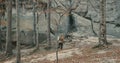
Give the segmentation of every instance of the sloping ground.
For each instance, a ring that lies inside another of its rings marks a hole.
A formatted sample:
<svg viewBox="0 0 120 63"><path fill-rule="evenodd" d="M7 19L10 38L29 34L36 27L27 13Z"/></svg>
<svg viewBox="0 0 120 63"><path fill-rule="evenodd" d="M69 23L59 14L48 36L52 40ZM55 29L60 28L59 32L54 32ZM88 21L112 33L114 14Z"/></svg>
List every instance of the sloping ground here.
<svg viewBox="0 0 120 63"><path fill-rule="evenodd" d="M96 43L97 45L98 40L97 42L97 38L93 37L89 37L91 38L85 39L76 40L77 41L77 46L79 43L79 47L71 47L73 48L69 49L59 50L59 63L120 63L120 40L118 39L109 39L108 41L114 44L112 45L111 45L108 47L102 47L98 49L96 48L97 49L92 49L92 48ZM56 53L54 52L44 52L42 53L38 52L32 55L22 57L22 63L55 63L56 59ZM14 63L15 61L14 57L13 59L5 61L6 62L1 62L4 63ZM74 41L72 42L75 42L75 39ZM76 46L76 44L74 44L75 46Z"/></svg>

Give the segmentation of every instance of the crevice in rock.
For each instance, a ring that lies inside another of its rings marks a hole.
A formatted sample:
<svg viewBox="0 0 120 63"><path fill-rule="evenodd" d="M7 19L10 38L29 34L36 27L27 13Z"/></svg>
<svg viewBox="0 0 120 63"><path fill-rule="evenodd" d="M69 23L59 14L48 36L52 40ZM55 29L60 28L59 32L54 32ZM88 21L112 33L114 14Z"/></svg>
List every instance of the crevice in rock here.
<svg viewBox="0 0 120 63"><path fill-rule="evenodd" d="M75 20L72 14L71 14L67 17L69 17L68 26L68 32L73 32L77 31L76 24L75 25Z"/></svg>

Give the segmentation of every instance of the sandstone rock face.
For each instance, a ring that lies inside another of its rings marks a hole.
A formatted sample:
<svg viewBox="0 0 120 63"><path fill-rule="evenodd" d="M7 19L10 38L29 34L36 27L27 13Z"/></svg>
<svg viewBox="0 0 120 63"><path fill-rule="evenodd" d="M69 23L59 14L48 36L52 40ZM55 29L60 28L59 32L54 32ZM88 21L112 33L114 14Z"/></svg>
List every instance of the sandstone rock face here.
<svg viewBox="0 0 120 63"><path fill-rule="evenodd" d="M58 29L58 34L62 34L61 33L65 34L69 31L77 33L80 36L84 36L82 35L89 36L94 36L94 34L92 30L91 22L93 23L93 27L94 31L98 34L99 33L99 29L100 13L100 5L99 7L100 3L100 0L51 0L52 4L50 5L52 5L51 10L51 27L54 31L56 33ZM120 7L119 8L120 4L120 0L107 0L106 5L107 6L106 9L106 14L107 18L106 16L107 26L107 31L108 37L115 37L120 38L120 11L119 13ZM32 10L24 10L23 12L22 8L20 13L21 23L21 31L33 31L33 15ZM43 34L47 35L47 25L48 19L47 15L48 11L46 9L46 15L45 13L41 8L38 10L39 18L39 22L37 24L39 33L43 33ZM33 35L29 35L30 34L28 32L25 33L28 33L28 35L28 36L32 38ZM13 9L13 13L15 16L15 9ZM47 3L49 2L46 0L43 1ZM27 42L29 42L33 40L29 38L30 41ZM52 37L56 37L54 36L52 35ZM39 38L40 40L42 39L40 38Z"/></svg>
<svg viewBox="0 0 120 63"><path fill-rule="evenodd" d="M106 7L106 14L107 28L107 34L112 36L119 37L120 37L120 28L118 27L115 26L119 24L120 24L120 18L119 20L120 13L119 15L120 12L118 10L120 9L119 6L120 4L119 3L120 1L118 0L107 0L106 4L107 2ZM93 21L94 21L94 29L97 31L95 32L98 32L99 26L98 25L100 24L96 23L95 22L99 22L100 21L100 17L98 13L96 12L95 11L90 5L89 8L88 16L91 16ZM98 6L99 4L99 1L96 1L96 2L92 0L91 0L94 5L95 3L94 7L97 8L95 9L99 11L99 7L95 7ZM98 4L96 4L97 2Z"/></svg>

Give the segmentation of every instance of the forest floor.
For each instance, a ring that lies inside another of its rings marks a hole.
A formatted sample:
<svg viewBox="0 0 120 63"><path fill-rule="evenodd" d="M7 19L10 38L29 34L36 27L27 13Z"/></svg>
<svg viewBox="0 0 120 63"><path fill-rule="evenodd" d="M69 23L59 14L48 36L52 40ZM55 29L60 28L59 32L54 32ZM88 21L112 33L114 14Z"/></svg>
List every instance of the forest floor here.
<svg viewBox="0 0 120 63"><path fill-rule="evenodd" d="M64 44L64 48L63 50L59 50L58 55L59 59L59 63L120 63L120 39L113 39L109 38L108 41L109 42L113 44L106 47L104 47L93 49L92 47L98 44L98 38L94 37L88 37L90 38L76 39L78 38L72 40L74 41L71 42L67 42ZM30 55L23 55L22 58L22 63L56 63L56 55L55 50L51 50L53 51L38 51ZM1 63L15 63L15 57L11 58L13 59L9 59L5 61L0 62Z"/></svg>

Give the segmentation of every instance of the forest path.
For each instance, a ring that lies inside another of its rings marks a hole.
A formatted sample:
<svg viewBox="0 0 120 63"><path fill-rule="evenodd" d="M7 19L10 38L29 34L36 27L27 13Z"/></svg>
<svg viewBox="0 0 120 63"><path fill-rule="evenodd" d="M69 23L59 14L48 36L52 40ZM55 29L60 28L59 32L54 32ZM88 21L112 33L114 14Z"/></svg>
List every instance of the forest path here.
<svg viewBox="0 0 120 63"><path fill-rule="evenodd" d="M108 39L109 42L113 43L113 45L111 45L107 48L104 47L99 49L92 49L92 48L96 43L97 45L97 38L91 37L87 39L82 39L82 41L76 40L75 39L73 40L74 42L72 42L76 44L73 44L77 46L76 47L70 48L66 48L62 50L59 50L59 55L58 55L60 63L80 63L78 62L83 63L120 63L120 39ZM40 51L38 51L38 52L28 56L23 56L22 59L22 63L55 63L56 59L56 53L54 52L46 52L40 53ZM15 63L15 58L13 58L13 59L2 62L3 63ZM78 42L75 43L75 41L76 41Z"/></svg>

